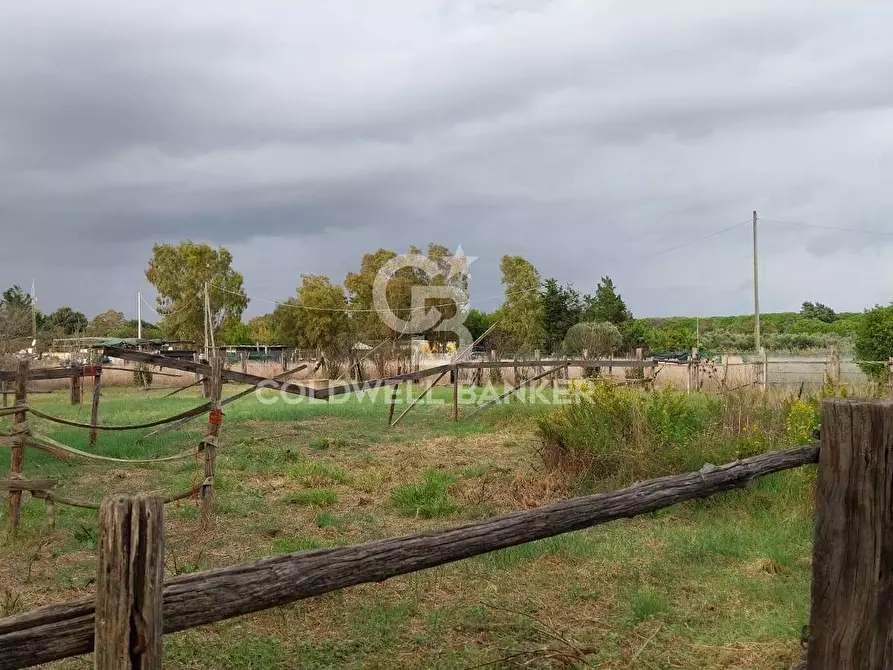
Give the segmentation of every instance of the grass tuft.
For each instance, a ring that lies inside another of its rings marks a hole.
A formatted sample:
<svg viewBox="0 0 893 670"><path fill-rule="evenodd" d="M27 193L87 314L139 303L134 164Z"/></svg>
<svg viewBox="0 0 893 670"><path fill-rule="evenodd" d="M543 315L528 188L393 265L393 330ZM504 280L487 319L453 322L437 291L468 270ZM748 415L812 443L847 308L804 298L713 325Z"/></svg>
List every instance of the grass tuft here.
<svg viewBox="0 0 893 670"><path fill-rule="evenodd" d="M449 495L449 488L456 480L455 476L436 470L427 471L422 482L400 487L394 490L391 495L391 501L403 516L419 516L425 518L443 517L453 513L459 508Z"/></svg>

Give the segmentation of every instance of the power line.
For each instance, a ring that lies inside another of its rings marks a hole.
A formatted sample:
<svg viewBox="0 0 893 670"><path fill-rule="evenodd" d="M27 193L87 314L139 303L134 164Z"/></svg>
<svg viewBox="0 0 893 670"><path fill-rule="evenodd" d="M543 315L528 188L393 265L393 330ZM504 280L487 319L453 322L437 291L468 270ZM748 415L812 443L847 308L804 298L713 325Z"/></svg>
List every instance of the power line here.
<svg viewBox="0 0 893 670"><path fill-rule="evenodd" d="M235 291L215 284L208 284L219 290L248 299L248 300L308 311L317 311L335 313L378 313L382 310L376 309L338 308L311 307L304 305L254 297L242 292ZM475 300L474 302L480 302L502 298L507 296L540 291L540 287L508 292ZM446 302L448 303L430 304L413 308L397 308L401 313L420 311L426 311L432 308L454 306L456 302Z"/></svg>
<svg viewBox="0 0 893 670"><path fill-rule="evenodd" d="M893 236L893 231L880 231L852 228L848 228L815 224L799 221L784 221L760 218L763 221L777 224L803 227L838 232L857 233L882 236Z"/></svg>
<svg viewBox="0 0 893 670"><path fill-rule="evenodd" d="M738 222L723 228L716 230L698 238L689 240L668 248L660 250L652 254L644 256L639 260L644 260L669 253L677 250L703 241L736 229L746 224L750 224L751 220Z"/></svg>

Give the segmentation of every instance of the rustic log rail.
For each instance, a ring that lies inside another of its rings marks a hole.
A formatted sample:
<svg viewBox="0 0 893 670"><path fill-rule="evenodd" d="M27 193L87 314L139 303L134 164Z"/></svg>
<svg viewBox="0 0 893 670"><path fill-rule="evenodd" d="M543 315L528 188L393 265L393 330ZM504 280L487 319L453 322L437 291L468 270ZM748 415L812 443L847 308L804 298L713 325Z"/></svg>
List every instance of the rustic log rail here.
<svg viewBox="0 0 893 670"><path fill-rule="evenodd" d="M270 557L244 564L174 578L164 585L161 616L154 620L163 633L171 633L270 608L355 585L381 580L461 560L488 552L657 510L674 504L741 487L758 477L816 462L820 451L815 445L783 451L764 454L719 466L705 465L700 471L649 480L614 492L581 497L437 532L428 532L366 543L351 547L313 550L284 556ZM27 613L0 620L0 670L12 670L91 652L94 648L97 601L89 598L65 604L48 606ZM114 533L106 524L100 532ZM102 670L117 666L96 664Z"/></svg>

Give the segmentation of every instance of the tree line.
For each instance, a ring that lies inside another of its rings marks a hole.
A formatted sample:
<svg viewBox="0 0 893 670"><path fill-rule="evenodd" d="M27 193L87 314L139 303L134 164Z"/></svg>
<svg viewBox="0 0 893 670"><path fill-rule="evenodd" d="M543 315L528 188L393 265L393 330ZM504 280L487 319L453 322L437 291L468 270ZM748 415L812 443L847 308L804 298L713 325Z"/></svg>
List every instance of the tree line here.
<svg viewBox="0 0 893 670"><path fill-rule="evenodd" d="M343 354L358 342L373 344L386 340L406 339L419 333L397 333L381 318L374 299L375 279L397 259L398 252L382 248L362 256L358 269L347 273L340 284L323 275L302 275L293 295L283 297L271 312L243 322L250 298L244 293L244 277L235 269L228 249L185 241L178 244L155 244L144 275L157 291L158 323L143 321L143 337L187 341L204 346L206 320L217 344L239 345L276 344L297 348L321 349L331 356ZM611 277L603 276L590 294L552 277L544 278L530 261L518 255L505 255L500 264L505 298L493 312L469 309L464 324L475 339L496 325L479 347L506 353L529 354L538 349L546 353L601 355L632 352L639 347L652 351L685 351L699 344L703 350L744 352L753 349L753 315L708 318L634 318ZM30 342L35 327L42 347L54 338L79 336L128 338L137 336L138 322L112 309L91 318L65 305L48 314L32 308L31 296L15 285L0 296L0 346L19 347ZM761 328L766 348L796 350L823 347L833 342L855 341L865 320L862 313L838 313L820 302L803 302L801 311L761 315ZM413 286L452 287L468 291L468 267L445 246L432 242L423 250L412 246L407 252L426 255L431 264L427 271L409 265L390 270L385 286L388 307L399 319L411 321ZM441 317L424 335L434 346L443 346L455 336L436 327L464 307L452 299L426 299L424 309L437 308Z"/></svg>

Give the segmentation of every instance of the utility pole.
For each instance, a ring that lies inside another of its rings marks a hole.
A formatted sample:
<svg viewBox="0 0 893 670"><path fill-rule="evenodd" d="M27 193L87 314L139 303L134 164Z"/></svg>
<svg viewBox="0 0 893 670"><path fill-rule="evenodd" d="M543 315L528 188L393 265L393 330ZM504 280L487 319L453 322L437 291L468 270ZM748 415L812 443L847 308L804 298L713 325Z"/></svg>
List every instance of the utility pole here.
<svg viewBox="0 0 893 670"><path fill-rule="evenodd" d="M206 360L210 361L209 352L209 329L210 307L209 295L207 282L204 283L204 302L205 306L204 313L204 351Z"/></svg>
<svg viewBox="0 0 893 670"><path fill-rule="evenodd" d="M137 338L141 340L142 338L142 324L141 311L142 299L141 292L138 292L137 307L138 305L138 317L137 334Z"/></svg>
<svg viewBox="0 0 893 670"><path fill-rule="evenodd" d="M759 296L758 271L758 241L757 228L758 220L757 211L753 210L753 264L754 272L753 276L754 282L754 304L755 326L754 337L755 335L755 349L758 354L761 348L760 335L760 319Z"/></svg>
<svg viewBox="0 0 893 670"><path fill-rule="evenodd" d="M33 353L37 354L37 315L36 292L36 284L35 279L32 279L31 298L32 326L32 333L33 339L32 343Z"/></svg>

